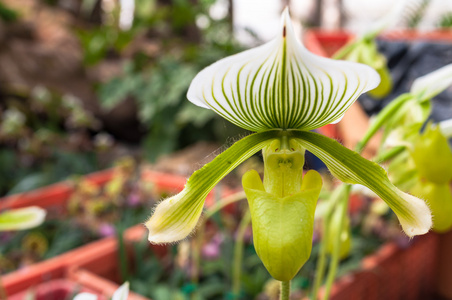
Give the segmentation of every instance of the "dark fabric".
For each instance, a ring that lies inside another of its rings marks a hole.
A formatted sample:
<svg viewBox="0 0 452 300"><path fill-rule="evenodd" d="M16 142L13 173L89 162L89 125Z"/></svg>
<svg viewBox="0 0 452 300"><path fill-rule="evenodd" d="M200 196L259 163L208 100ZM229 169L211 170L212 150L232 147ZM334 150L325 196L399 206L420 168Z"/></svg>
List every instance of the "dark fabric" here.
<svg viewBox="0 0 452 300"><path fill-rule="evenodd" d="M381 100L376 100L367 95L361 96L359 100L366 112L370 115L377 113L379 111L392 100L403 93L408 92L414 80L419 77L427 74L448 64L452 64L452 43L446 42L414 41L416 42L390 41L381 39L377 41L379 50L382 53L387 57L390 71L394 81L394 85L393 90L389 96ZM452 118L452 86L433 99L433 108L431 118L435 123L443 120Z"/></svg>

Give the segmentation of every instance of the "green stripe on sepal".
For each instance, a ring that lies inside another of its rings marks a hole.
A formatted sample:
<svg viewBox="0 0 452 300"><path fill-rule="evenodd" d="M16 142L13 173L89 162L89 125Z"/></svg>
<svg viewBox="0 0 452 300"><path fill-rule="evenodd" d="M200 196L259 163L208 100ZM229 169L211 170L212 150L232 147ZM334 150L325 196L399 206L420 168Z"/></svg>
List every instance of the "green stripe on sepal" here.
<svg viewBox="0 0 452 300"><path fill-rule="evenodd" d="M183 239L189 235L195 227L201 214L206 196L221 179L240 164L268 144L280 134L281 130L272 130L264 132L252 134L238 141L225 151L219 155L211 162L207 164L197 171L191 176L182 192L159 203L155 209L154 213L145 224L149 231L149 241L152 243L166 243L175 242Z"/></svg>
<svg viewBox="0 0 452 300"><path fill-rule="evenodd" d="M33 228L38 226L43 223L47 212L43 209L35 206L30 206L32 207L28 207L17 209L12 209L5 212L0 213L0 231L23 230Z"/></svg>
<svg viewBox="0 0 452 300"><path fill-rule="evenodd" d="M390 182L384 169L377 164L363 158L358 154L346 148L334 140L312 132L291 130L293 137L298 139L302 146L315 155L325 163L333 175L344 182L352 184L361 184L369 188L385 201L396 214L406 234L411 237L417 235L424 234L428 232L432 225L432 219L430 210L424 201L418 198L401 191Z"/></svg>

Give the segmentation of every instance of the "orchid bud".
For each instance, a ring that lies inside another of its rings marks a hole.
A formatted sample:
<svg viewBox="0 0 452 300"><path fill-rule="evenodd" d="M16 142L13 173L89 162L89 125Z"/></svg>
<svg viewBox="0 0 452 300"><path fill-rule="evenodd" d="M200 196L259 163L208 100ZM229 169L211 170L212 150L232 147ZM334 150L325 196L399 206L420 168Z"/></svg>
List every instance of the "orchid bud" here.
<svg viewBox="0 0 452 300"><path fill-rule="evenodd" d="M411 151L411 155L415 163L421 177L433 183L440 184L446 184L452 180L452 153L447 140L442 134L439 127L433 128L429 125L428 127L419 139L414 144L413 150Z"/></svg>
<svg viewBox="0 0 452 300"><path fill-rule="evenodd" d="M423 182L421 181L416 184L412 190L412 193L417 196L426 200L429 205L433 218L433 224L432 229L435 231L440 233L448 231L452 226L452 194L450 188L448 184L438 184L430 182Z"/></svg>

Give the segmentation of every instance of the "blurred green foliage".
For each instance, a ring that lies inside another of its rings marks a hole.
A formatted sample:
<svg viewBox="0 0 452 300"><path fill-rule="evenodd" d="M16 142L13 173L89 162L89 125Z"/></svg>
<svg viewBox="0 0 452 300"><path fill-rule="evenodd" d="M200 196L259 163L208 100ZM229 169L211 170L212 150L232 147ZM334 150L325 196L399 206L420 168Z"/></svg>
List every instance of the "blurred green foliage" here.
<svg viewBox="0 0 452 300"><path fill-rule="evenodd" d="M5 5L0 2L0 19L1 21L10 22L16 21L19 17L19 14L15 11L9 8Z"/></svg>
<svg viewBox="0 0 452 300"><path fill-rule="evenodd" d="M197 107L187 101L185 94L192 79L203 68L219 59L240 51L241 47L234 41L227 16L220 20L214 20L208 15L209 8L217 1L211 0L198 1L196 5L187 0L178 0L168 1L169 5L163 5L153 1L142 1L136 1L133 26L127 30L121 30L118 26L118 13L115 9L111 15L115 21L108 25L77 31L84 50L85 62L89 65L98 63L110 53L114 53L124 61L124 72L120 75L98 86L99 101L106 110L110 110L126 99L131 98L136 102L138 117L148 134L141 140L148 159L155 160L158 156L200 140L222 140L232 130L233 134L241 132L232 125L218 118L211 111ZM157 48L156 53L148 53L140 48L125 58L123 51L133 43L142 42L154 44ZM207 27L201 29L195 24L200 17Z"/></svg>
<svg viewBox="0 0 452 300"><path fill-rule="evenodd" d="M0 106L2 117L0 121L0 179L0 194L12 194L32 190L65 179L74 174L85 174L97 170L102 166L98 161L96 139L90 139L90 130L99 129L99 121L88 111L84 109L79 99L71 96L62 96L43 87L36 87L28 94L18 91L5 96L5 100Z"/></svg>

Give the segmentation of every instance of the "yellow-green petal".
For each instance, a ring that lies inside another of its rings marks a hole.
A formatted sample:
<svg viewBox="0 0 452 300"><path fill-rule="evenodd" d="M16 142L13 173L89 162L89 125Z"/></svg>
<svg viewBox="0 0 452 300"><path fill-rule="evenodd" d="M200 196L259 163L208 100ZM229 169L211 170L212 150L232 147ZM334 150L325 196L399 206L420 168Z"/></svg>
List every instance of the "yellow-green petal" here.
<svg viewBox="0 0 452 300"><path fill-rule="evenodd" d="M299 192L286 197L282 197L266 192L257 171L251 170L243 175L242 182L250 207L252 222L254 246L258 255L273 278L282 281L289 281L295 276L310 256L312 246L312 242L315 208L322 185L321 175L311 169L304 177Z"/></svg>
<svg viewBox="0 0 452 300"><path fill-rule="evenodd" d="M419 181L413 188L411 191L414 195L418 196L426 200L432 212L433 218L433 230L440 233L445 232L452 228L452 195L451 190L448 184L437 184L429 182L425 182Z"/></svg>
<svg viewBox="0 0 452 300"><path fill-rule="evenodd" d="M293 137L298 138L301 145L314 154L326 164L332 174L343 182L353 184L361 184L369 188L388 204L391 209L395 212L404 231L409 237L427 233L432 225L432 218L430 210L425 202L418 198L401 191L390 182L384 169L377 164L363 158L358 154L346 148L337 142L321 135L312 132L292 130L291 132Z"/></svg>
<svg viewBox="0 0 452 300"><path fill-rule="evenodd" d="M0 213L0 231L23 230L33 228L38 226L44 222L46 214L46 212L44 209L34 206L30 206L32 207L28 207L17 209L13 209Z"/></svg>
<svg viewBox="0 0 452 300"><path fill-rule="evenodd" d="M410 153L414 161L420 176L432 182L439 184L444 184L449 183L452 179L452 152L449 146L448 141L443 135L438 125L436 126L428 125L424 133L417 138Z"/></svg>
<svg viewBox="0 0 452 300"><path fill-rule="evenodd" d="M273 130L250 135L238 141L229 148L199 170L193 173L182 192L163 201L158 204L153 214L145 224L149 231L149 241L152 243L167 243L179 241L187 237L195 228L201 214L206 196L221 179L240 164L268 144L281 133L279 130Z"/></svg>

